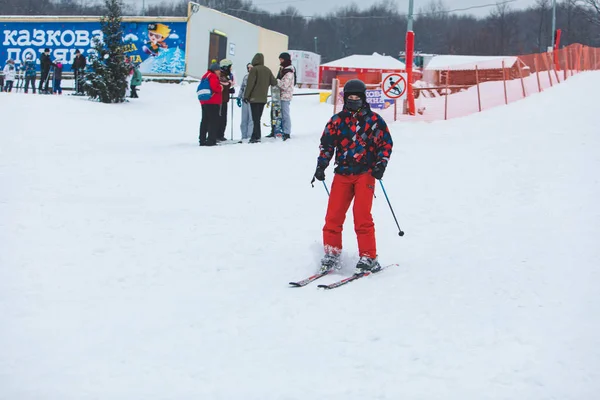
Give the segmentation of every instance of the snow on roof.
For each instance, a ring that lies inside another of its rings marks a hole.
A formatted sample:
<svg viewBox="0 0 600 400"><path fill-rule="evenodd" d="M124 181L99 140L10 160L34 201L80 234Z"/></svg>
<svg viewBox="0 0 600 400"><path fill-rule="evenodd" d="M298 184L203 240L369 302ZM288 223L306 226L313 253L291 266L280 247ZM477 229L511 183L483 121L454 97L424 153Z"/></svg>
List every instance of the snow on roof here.
<svg viewBox="0 0 600 400"><path fill-rule="evenodd" d="M405 70L405 64L397 59L390 56L386 56L375 53L372 55L353 55L327 63L320 65L326 67L348 68L371 69L392 69Z"/></svg>
<svg viewBox="0 0 600 400"><path fill-rule="evenodd" d="M429 63L425 66L424 70L474 70L476 65L480 70L491 69L501 69L503 59L505 68L511 68L517 61L519 57L513 56L477 56L455 55L438 55L433 57Z"/></svg>

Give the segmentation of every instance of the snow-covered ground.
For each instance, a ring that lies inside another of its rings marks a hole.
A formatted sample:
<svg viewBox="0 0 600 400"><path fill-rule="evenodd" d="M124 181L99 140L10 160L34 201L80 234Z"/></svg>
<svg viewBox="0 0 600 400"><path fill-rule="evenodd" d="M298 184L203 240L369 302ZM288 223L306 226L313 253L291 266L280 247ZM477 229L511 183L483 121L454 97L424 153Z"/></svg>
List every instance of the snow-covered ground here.
<svg viewBox="0 0 600 400"><path fill-rule="evenodd" d="M316 270L327 198L323 186L309 184L316 164L319 137L333 106L318 103L318 96L300 96L292 102L293 140L206 148L196 146L200 109L192 85L143 84L139 99L123 105L103 105L74 97L0 93L0 400L170 399L257 400L471 399L592 400L600 394L600 180L600 119L594 87L600 87L600 72L582 73L541 94L471 116L447 121L391 124L395 148L383 182L405 234L401 239L379 186L373 209L381 263L400 263L398 267L325 293L314 285L299 289L287 287L290 280L302 279ZM350 211L344 237L346 266L342 274L323 278L328 283L350 273L357 256Z"/></svg>

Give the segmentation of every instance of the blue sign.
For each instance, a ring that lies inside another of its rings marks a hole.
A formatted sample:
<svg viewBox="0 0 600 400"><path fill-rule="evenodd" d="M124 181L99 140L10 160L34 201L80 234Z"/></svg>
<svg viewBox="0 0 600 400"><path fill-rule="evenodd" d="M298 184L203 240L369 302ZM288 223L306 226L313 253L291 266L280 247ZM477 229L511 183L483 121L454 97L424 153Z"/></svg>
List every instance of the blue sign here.
<svg viewBox="0 0 600 400"><path fill-rule="evenodd" d="M7 59L13 59L18 64L24 61L27 55L31 55L39 66L39 55L47 48L50 49L51 60L61 60L64 65L64 71L70 71L77 48L87 58L93 51L93 37L103 37L99 21L89 22L0 22L0 65L4 65ZM155 23L135 22L122 22L124 53L139 65L141 73L158 74L183 75L185 71L186 22L159 22Z"/></svg>
<svg viewBox="0 0 600 400"><path fill-rule="evenodd" d="M367 89L365 94L367 102L372 109L377 109L382 110L388 108L394 104L394 99L388 99L383 97L383 89ZM339 106L344 106L343 88L338 93L337 102Z"/></svg>

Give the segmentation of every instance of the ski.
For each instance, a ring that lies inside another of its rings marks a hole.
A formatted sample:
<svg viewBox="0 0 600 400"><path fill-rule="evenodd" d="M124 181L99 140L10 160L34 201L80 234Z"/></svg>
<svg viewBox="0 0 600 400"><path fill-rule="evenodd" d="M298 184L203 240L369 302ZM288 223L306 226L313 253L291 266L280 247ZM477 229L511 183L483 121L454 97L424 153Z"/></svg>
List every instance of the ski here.
<svg viewBox="0 0 600 400"><path fill-rule="evenodd" d="M294 287L301 287L305 286L314 281L318 279L331 273L333 271L331 270L324 273L318 273L307 278L296 282L290 282L288 283Z"/></svg>
<svg viewBox="0 0 600 400"><path fill-rule="evenodd" d="M392 266L396 266L399 264L389 264L391 265L384 266L376 272L366 272L358 274L355 274L351 276L330 284L326 285L318 285L318 288L328 289L334 289L359 279L370 275L379 273L388 268Z"/></svg>

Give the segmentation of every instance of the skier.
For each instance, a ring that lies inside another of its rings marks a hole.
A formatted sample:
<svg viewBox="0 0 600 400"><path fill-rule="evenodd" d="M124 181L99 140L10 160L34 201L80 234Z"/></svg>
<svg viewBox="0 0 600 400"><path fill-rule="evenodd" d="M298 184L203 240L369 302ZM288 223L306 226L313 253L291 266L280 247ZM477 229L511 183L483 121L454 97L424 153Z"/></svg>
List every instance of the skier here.
<svg viewBox="0 0 600 400"><path fill-rule="evenodd" d="M242 136L239 143L243 143L243 140L251 138L253 127L252 115L250 105L247 103L243 102L243 98L244 94L247 84L249 73L253 67L251 63L248 63L246 66L248 73L244 77L241 84L238 95L236 99L237 104L242 110L241 123L240 127Z"/></svg>
<svg viewBox="0 0 600 400"><path fill-rule="evenodd" d="M24 93L28 93L30 83L32 88L34 95L36 91L36 67L35 63L31 54L26 54L25 61L22 67L24 71L25 75Z"/></svg>
<svg viewBox="0 0 600 400"><path fill-rule="evenodd" d="M252 60L253 67L249 73L247 85L244 93L244 97L243 101L250 104L253 122L253 132L249 143L259 143L261 140L261 119L267 100L268 91L270 86L275 86L277 82L271 70L264 65L264 55L261 53L256 53Z"/></svg>
<svg viewBox="0 0 600 400"><path fill-rule="evenodd" d="M52 63L50 56L50 49L46 47L44 51L40 57L40 63L41 73L38 91L39 94L49 94L49 76Z"/></svg>
<svg viewBox="0 0 600 400"><path fill-rule="evenodd" d="M291 57L289 53L285 52L280 54L279 58L281 67L277 77L277 84L281 91L280 97L281 109L281 116L283 135L283 139L284 141L290 138L291 130L290 104L292 100L295 82L295 70L291 62Z"/></svg>
<svg viewBox="0 0 600 400"><path fill-rule="evenodd" d="M63 65L61 60L57 60L56 62L52 63L52 66L54 67L53 82L53 86L52 84L54 94L62 95L62 86L61 88L62 77Z"/></svg>
<svg viewBox="0 0 600 400"><path fill-rule="evenodd" d="M15 80L16 70L14 63L14 60L10 59L8 59L6 64L3 70L5 81L4 91L7 92L12 92L14 80Z"/></svg>
<svg viewBox="0 0 600 400"><path fill-rule="evenodd" d="M139 97L137 93L137 87L141 85L142 83L143 77L138 65L134 63L134 72L131 81L130 90L131 88L131 98L139 98Z"/></svg>
<svg viewBox="0 0 600 400"><path fill-rule="evenodd" d="M220 82L222 86L222 102L220 110L220 117L218 137L217 141L226 141L225 132L227 125L227 120L228 112L227 108L229 104L230 94L235 93L234 85L235 85L234 77L231 71L232 63L229 59L223 59L220 63Z"/></svg>
<svg viewBox="0 0 600 400"><path fill-rule="evenodd" d="M202 116L199 137L199 146L215 146L218 137L219 125L219 111L222 101L222 86L220 85L219 78L217 74L220 68L219 63L213 63L201 79L207 79L210 84L210 88L212 93L211 98L200 102L202 107Z"/></svg>
<svg viewBox="0 0 600 400"><path fill-rule="evenodd" d="M335 153L335 169L323 231L323 241L325 254L321 262L320 272L326 272L334 268L341 269L340 258L342 247L342 230L349 204L354 200L353 210L355 230L357 237L360 258L355 270L356 275L367 271L375 272L381 269L377 256L374 226L371 210L375 187L375 181L382 178L392 152L393 142L386 123L382 117L371 110L366 100L366 86L361 80L353 79L344 84L344 106L342 111L333 116L327 124L321 137L320 152L313 180L325 181L325 171Z"/></svg>
<svg viewBox="0 0 600 400"><path fill-rule="evenodd" d="M75 56L71 67L74 73L75 87L76 94L83 94L83 87L82 83L85 69L86 65L86 59L81 53L78 48L75 53Z"/></svg>

